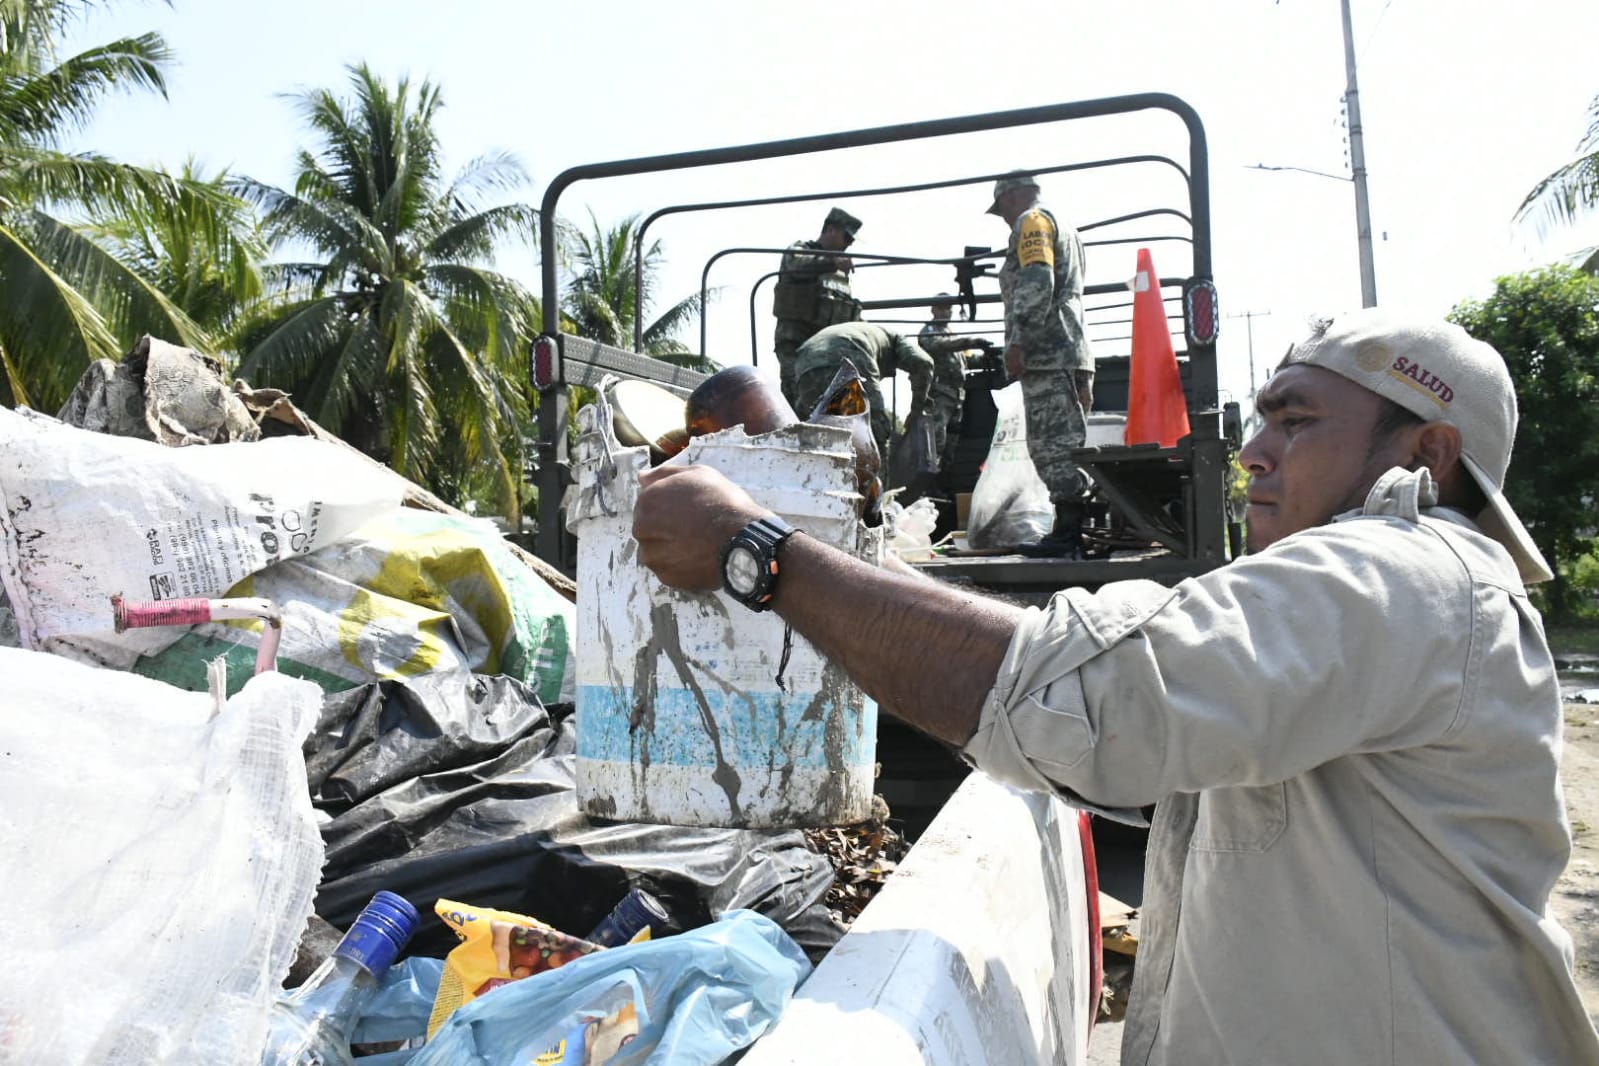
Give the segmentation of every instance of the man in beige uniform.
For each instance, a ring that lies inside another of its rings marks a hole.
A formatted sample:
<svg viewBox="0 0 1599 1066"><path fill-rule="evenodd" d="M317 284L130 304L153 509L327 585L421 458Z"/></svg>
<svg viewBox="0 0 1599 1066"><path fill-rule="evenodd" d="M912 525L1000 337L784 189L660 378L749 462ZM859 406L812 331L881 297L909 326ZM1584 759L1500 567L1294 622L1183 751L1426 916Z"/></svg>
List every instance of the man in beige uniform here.
<svg viewBox="0 0 1599 1066"><path fill-rule="evenodd" d="M1558 776L1562 713L1553 661L1523 583L1551 575L1502 493L1517 418L1514 393L1500 355L1452 325L1394 319L1375 309L1341 316L1293 349L1256 401L1265 425L1239 455L1249 474L1250 556L1170 589L1143 580L1059 593L1046 609L1017 609L910 576L877 570L798 533L776 542L769 604L895 714L955 746L993 777L1109 810L1159 803L1149 842L1144 934L1123 1048L1124 1064L1429 1063L1599 1063L1599 1043L1572 981L1572 943L1547 912L1548 894L1568 859L1570 840ZM701 590L722 582L719 547L765 512L708 467L661 468L646 474L634 519L641 561L672 586Z"/></svg>

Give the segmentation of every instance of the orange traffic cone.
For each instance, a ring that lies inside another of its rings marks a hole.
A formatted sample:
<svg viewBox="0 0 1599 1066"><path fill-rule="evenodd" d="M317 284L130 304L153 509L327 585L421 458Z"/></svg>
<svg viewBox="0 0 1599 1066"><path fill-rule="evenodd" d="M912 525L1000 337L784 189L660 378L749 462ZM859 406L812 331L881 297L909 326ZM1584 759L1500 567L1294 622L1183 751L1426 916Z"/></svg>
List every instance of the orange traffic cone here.
<svg viewBox="0 0 1599 1066"><path fill-rule="evenodd" d="M1132 285L1134 291L1127 421L1123 441L1128 445L1153 442L1169 448L1190 431L1184 395L1160 289L1159 275L1155 271L1149 249L1140 249L1138 253L1138 273Z"/></svg>

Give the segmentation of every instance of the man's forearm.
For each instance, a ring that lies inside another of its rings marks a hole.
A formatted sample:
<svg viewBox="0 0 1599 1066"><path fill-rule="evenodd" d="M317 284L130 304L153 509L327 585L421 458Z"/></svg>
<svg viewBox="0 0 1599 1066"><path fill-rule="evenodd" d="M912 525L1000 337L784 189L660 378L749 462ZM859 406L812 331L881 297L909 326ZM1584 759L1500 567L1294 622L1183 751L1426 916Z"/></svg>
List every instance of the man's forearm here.
<svg viewBox="0 0 1599 1066"><path fill-rule="evenodd" d="M952 745L962 746L976 730L982 708L1015 630L1020 608L966 594L918 576L889 573L833 549L801 534L784 543L780 556L781 576L772 606L827 657L838 663L886 711Z"/></svg>
<svg viewBox="0 0 1599 1066"><path fill-rule="evenodd" d="M788 253L780 267L780 273L796 277L813 277L828 273L836 269L837 259L844 254L842 252L818 252Z"/></svg>
<svg viewBox="0 0 1599 1066"><path fill-rule="evenodd" d="M1017 608L963 593L916 575L890 573L799 533L786 540L778 551L779 577L771 606L801 634L841 667L887 711L953 745L963 745L973 734L1022 612ZM723 585L719 553L733 535L767 510L710 466L666 464L640 474L640 491L634 510L633 534L639 546L639 562L672 588L707 592Z"/></svg>

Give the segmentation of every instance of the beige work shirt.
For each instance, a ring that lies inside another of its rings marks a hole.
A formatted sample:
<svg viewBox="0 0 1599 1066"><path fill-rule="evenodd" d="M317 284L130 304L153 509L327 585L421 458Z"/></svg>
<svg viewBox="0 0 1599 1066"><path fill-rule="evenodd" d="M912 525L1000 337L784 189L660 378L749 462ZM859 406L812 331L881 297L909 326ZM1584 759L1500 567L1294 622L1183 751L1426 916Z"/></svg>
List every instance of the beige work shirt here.
<svg viewBox="0 0 1599 1066"><path fill-rule="evenodd" d="M1457 513L1437 508L1429 477L1396 469L1379 480L1362 509L1171 589L1147 582L1117 582L1093 594L1069 589L1021 621L965 755L996 779L1112 809L1159 803L1147 856L1143 934L1123 1048L1123 1064L1599 1064L1599 1040L1574 988L1572 944L1545 908L1571 847L1560 782L1561 710L1557 678L1541 625L1507 553Z"/></svg>

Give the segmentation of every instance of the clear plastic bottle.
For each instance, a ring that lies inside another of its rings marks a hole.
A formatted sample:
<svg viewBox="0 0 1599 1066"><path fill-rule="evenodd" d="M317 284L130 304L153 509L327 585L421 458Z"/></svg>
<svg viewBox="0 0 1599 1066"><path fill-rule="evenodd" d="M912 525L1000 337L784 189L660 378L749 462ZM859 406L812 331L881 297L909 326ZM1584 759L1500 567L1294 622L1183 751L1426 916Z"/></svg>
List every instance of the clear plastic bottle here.
<svg viewBox="0 0 1599 1066"><path fill-rule="evenodd" d="M377 989L380 975L390 966L419 926L419 914L409 902L392 892L378 892L359 915L332 954L298 989L283 993L275 1003L269 1024L268 1040L260 1066L353 1066L349 1038L366 1004Z"/></svg>

